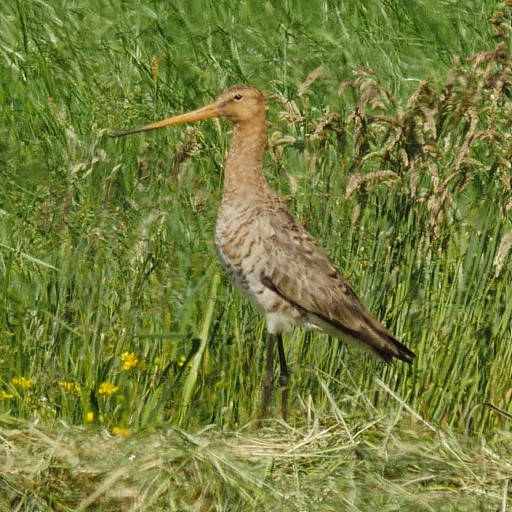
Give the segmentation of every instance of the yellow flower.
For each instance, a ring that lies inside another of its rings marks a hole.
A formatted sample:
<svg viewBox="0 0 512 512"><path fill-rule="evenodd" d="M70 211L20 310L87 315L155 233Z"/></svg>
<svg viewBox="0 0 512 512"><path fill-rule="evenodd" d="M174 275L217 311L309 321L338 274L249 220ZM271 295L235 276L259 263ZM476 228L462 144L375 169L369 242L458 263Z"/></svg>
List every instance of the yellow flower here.
<svg viewBox="0 0 512 512"><path fill-rule="evenodd" d="M0 395L1 398L5 400L11 399L14 398L14 394L8 393L6 391L2 391Z"/></svg>
<svg viewBox="0 0 512 512"><path fill-rule="evenodd" d="M139 366L140 362L136 354L132 352L125 352L120 355L121 362L122 360L123 367L125 370L129 370L135 368Z"/></svg>
<svg viewBox="0 0 512 512"><path fill-rule="evenodd" d="M89 410L86 414L85 418L87 422L92 423L94 420L94 412L90 411Z"/></svg>
<svg viewBox="0 0 512 512"><path fill-rule="evenodd" d="M109 396L117 392L118 388L118 387L108 382L104 382L102 383L101 383L98 389L98 394L101 395L105 396Z"/></svg>
<svg viewBox="0 0 512 512"><path fill-rule="evenodd" d="M178 362L178 366L181 367L184 365L187 359L186 356L181 356L179 361Z"/></svg>
<svg viewBox="0 0 512 512"><path fill-rule="evenodd" d="M16 386L21 388L22 389L29 389L32 387L32 383L31 379L24 377L15 377L11 379L11 383Z"/></svg>
<svg viewBox="0 0 512 512"><path fill-rule="evenodd" d="M112 434L113 434L120 437L130 437L132 434L132 432L128 429L121 427L113 427L112 430Z"/></svg>
<svg viewBox="0 0 512 512"><path fill-rule="evenodd" d="M59 381L58 383L60 387L69 392L80 392L81 388L80 384L72 382L73 381Z"/></svg>

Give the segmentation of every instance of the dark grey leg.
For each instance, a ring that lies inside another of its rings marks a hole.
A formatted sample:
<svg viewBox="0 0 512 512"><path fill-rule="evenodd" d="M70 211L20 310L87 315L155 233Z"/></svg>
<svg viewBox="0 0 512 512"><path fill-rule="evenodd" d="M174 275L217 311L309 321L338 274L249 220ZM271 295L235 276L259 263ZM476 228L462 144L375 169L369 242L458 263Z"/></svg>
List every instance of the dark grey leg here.
<svg viewBox="0 0 512 512"><path fill-rule="evenodd" d="M288 396L289 390L288 386L289 382L289 373L287 365L286 360L283 343L282 334L277 334L277 343L279 356L280 370L280 377L279 381L281 388L282 397L281 398L281 407L282 417L284 421L287 421L287 414Z"/></svg>
<svg viewBox="0 0 512 512"><path fill-rule="evenodd" d="M268 407L272 396L273 388L273 376L274 368L273 370L274 360L274 348L276 340L276 334L268 334L266 360L266 371L263 383L263 392L260 419L264 419L267 415L268 411Z"/></svg>

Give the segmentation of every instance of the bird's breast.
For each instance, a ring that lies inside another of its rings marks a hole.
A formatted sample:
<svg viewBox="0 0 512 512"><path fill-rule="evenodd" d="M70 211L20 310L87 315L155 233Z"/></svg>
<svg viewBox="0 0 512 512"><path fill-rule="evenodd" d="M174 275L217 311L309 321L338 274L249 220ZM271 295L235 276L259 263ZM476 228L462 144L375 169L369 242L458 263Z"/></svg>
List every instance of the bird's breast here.
<svg viewBox="0 0 512 512"><path fill-rule="evenodd" d="M249 210L241 211L233 209L225 211L221 208L217 220L215 242L220 261L236 287L247 293L251 293L250 285L257 281L257 276L264 264L261 259L262 238L257 229L256 213Z"/></svg>
<svg viewBox="0 0 512 512"><path fill-rule="evenodd" d="M270 236L269 229L265 222L265 214L258 210L225 211L221 208L217 221L215 242L220 261L234 286L247 296L265 316L267 320L267 326L270 332L282 332L289 329L293 324L302 323L304 314L265 284L263 276L268 275L268 270L271 265L271 259L265 239Z"/></svg>

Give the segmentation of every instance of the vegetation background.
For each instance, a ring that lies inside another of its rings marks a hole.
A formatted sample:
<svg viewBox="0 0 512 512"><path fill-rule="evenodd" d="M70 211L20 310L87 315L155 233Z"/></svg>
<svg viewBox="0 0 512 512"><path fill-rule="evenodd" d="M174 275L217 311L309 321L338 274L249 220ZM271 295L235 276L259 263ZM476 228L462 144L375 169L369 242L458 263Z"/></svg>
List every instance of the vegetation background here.
<svg viewBox="0 0 512 512"><path fill-rule="evenodd" d="M512 502L512 300L512 202L511 1L454 2L450 0L311 2L113 0L103 1L15 0L0 7L0 305L0 510L402 510L508 510ZM106 134L198 107L212 100L223 88L242 81L267 91L269 110L268 178L296 215L327 249L367 306L418 355L413 366L386 366L319 333L292 332L285 341L292 372L290 421L269 420L261 429L254 424L262 377L264 321L233 291L217 265L212 239L222 183L222 162L229 143L229 126L215 121L112 141Z"/></svg>

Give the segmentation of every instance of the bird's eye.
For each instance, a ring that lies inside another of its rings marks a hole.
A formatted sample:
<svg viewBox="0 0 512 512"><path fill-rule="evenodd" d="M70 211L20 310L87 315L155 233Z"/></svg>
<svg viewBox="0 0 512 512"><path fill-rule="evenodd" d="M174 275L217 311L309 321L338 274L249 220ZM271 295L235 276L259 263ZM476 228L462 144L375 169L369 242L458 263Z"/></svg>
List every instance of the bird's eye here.
<svg viewBox="0 0 512 512"><path fill-rule="evenodd" d="M243 98L242 94L238 93L234 96L234 100L237 101L241 101Z"/></svg>

